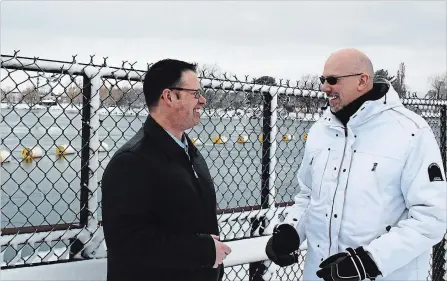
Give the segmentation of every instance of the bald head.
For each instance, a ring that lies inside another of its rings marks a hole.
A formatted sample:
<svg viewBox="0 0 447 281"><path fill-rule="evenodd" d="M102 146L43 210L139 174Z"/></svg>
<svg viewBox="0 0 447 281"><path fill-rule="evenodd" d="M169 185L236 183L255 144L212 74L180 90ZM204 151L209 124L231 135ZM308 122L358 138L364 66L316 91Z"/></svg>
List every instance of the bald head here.
<svg viewBox="0 0 447 281"><path fill-rule="evenodd" d="M330 55L326 62L326 65L332 65L332 67L342 72L338 75L343 75L357 73L363 73L368 74L372 79L374 75L374 70L371 61L365 54L358 50L351 48L343 49L335 52Z"/></svg>
<svg viewBox="0 0 447 281"><path fill-rule="evenodd" d="M334 112L338 111L362 95L370 91L373 87L374 70L371 61L365 54L358 50L350 48L351 49L342 49L331 54L324 65L323 77L332 79L326 79L322 86L322 90L331 98L330 101L331 108Z"/></svg>

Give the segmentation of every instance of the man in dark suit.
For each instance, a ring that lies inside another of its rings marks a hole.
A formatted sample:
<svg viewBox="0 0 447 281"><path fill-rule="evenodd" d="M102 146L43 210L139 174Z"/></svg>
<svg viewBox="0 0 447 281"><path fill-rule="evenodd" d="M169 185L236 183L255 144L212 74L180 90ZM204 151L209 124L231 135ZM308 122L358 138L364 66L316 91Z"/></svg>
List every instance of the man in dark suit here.
<svg viewBox="0 0 447 281"><path fill-rule="evenodd" d="M213 281L222 280L223 272L223 260L232 250L219 240L219 232L216 211L216 198L214 186L208 167L203 157L184 131L200 123L200 112L206 101L200 93L200 82L196 73L196 65L176 60L167 59L155 63L145 75L143 90L150 115L136 135L114 154L104 172L102 180L102 207L104 235L108 251L107 281L160 280L176 280Z"/></svg>

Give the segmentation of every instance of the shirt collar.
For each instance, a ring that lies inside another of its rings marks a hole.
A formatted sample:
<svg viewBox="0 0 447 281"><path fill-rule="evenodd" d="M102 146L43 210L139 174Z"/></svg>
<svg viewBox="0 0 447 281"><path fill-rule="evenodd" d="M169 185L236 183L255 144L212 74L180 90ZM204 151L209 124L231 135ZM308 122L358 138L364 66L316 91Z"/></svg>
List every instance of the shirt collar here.
<svg viewBox="0 0 447 281"><path fill-rule="evenodd" d="M168 131L165 128L165 130L177 143L181 147L187 152L188 152L188 143L184 134L182 134L182 141L181 141Z"/></svg>

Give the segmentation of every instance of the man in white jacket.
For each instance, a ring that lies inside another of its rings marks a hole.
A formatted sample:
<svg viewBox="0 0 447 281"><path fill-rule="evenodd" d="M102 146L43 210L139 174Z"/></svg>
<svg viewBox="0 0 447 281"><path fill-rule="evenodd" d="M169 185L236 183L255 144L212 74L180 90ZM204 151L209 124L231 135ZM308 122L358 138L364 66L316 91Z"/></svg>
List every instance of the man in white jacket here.
<svg viewBox="0 0 447 281"><path fill-rule="evenodd" d="M431 129L423 118L404 107L394 89L386 80L374 79L373 66L366 55L355 49L344 49L332 54L327 60L321 77L322 89L327 95L330 106L309 131L304 154L297 176L300 190L295 199L295 203L285 220L295 226L298 242L293 240L286 223L277 227L266 249L268 256L277 264L284 266L289 265L296 261L296 246L307 240L307 249L303 280L427 280L430 268L431 247L441 241L447 230L446 189L446 176L439 146Z"/></svg>

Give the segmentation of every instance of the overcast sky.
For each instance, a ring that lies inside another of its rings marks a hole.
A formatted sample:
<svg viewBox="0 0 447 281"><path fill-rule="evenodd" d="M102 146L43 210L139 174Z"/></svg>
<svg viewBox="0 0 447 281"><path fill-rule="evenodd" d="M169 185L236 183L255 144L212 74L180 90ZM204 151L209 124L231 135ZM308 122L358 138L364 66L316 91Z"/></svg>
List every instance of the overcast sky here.
<svg viewBox="0 0 447 281"><path fill-rule="evenodd" d="M406 64L406 83L411 91L426 92L429 88L429 79L432 74L446 73L446 1L344 1L283 1L249 1L245 2L219 1L170 1L164 2L142 1L1 1L1 54L13 54L13 50L20 50L20 55L70 61L76 53L79 61L87 61L94 53L97 57L96 63L102 63L102 57L109 57L108 62L119 66L123 59L132 62L139 61L136 65L145 70L145 65L167 57L218 65L221 69L235 74L242 80L246 75L255 76L267 75L296 81L306 74L321 74L324 62L331 52L348 47L358 48L370 56L376 69L384 68L395 74L401 62Z"/></svg>

